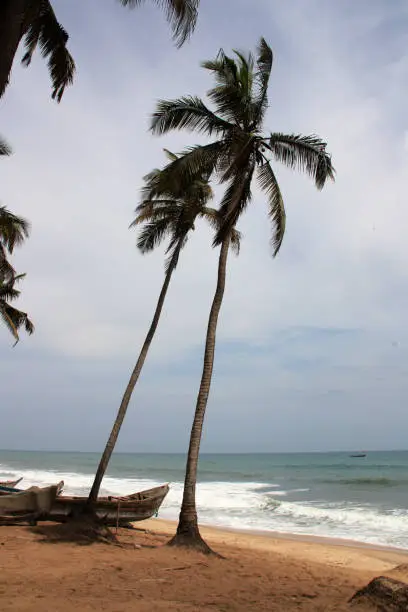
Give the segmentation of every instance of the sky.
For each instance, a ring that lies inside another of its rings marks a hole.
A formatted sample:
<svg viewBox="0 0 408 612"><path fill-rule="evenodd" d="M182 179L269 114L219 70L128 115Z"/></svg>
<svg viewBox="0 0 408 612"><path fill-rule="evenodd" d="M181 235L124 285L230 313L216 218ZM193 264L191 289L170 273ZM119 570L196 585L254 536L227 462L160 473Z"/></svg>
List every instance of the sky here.
<svg viewBox="0 0 408 612"><path fill-rule="evenodd" d="M319 135L327 142L337 174L335 183L318 192L309 178L275 166L287 209L287 232L278 258L272 259L266 202L255 186L252 203L238 225L244 237L239 257L230 256L226 292L219 322L213 383L208 404L202 450L209 452L276 452L406 448L408 380L408 256L406 195L408 184L408 6L405 0L365 0L355 1L202 0L197 29L190 41L178 51L162 13L150 2L131 12L112 0L71 3L53 0L54 11L70 35L69 46L78 67L75 80L59 105L50 99L51 88L45 62L38 56L28 69L19 67L19 50L9 88L0 102L0 132L13 147L14 154L0 163L0 203L32 221L31 237L12 259L19 272L27 272L18 306L29 313L37 328L33 337L23 334L16 348L6 328L0 328L0 448L46 450L102 450L148 327L163 280L164 248L144 257L136 251L136 230L129 230L145 173L165 162L163 147L176 151L206 139L185 131L160 137L148 133L149 119L157 100L191 94L205 97L213 82L199 62L215 57L219 48L252 50L263 35L275 52L265 130ZM217 251L211 248L211 230L198 223L172 280L162 319L126 418L116 450L131 452L186 452L201 372L206 325L216 281Z"/></svg>

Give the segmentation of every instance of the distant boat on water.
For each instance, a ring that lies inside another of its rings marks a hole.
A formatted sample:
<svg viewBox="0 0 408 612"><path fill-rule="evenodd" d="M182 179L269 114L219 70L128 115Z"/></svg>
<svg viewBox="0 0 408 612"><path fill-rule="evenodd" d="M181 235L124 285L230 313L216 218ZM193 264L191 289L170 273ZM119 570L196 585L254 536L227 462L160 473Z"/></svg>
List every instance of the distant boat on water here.
<svg viewBox="0 0 408 612"><path fill-rule="evenodd" d="M366 457L366 453L357 453L349 455L349 457L354 458L362 458Z"/></svg>

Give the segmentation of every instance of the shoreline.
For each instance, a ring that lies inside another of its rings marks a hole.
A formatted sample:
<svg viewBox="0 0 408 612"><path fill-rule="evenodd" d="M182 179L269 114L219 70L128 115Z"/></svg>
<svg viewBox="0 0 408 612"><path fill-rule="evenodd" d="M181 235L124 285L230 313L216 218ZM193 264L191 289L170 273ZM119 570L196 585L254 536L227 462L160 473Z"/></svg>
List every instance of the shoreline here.
<svg viewBox="0 0 408 612"><path fill-rule="evenodd" d="M361 541L350 538L345 538L321 535L292 533L272 530L265 530L233 527L218 525L214 525L207 523L199 523L200 531L203 530L251 536L256 536L287 541L301 542L343 547L358 548L388 552L399 553L403 555L408 555L408 548L380 544ZM167 529L173 528L175 531L177 524L177 520L156 517L140 522L143 524L148 521L153 521L165 525ZM136 530L140 523L136 521L133 525Z"/></svg>
<svg viewBox="0 0 408 612"><path fill-rule="evenodd" d="M408 562L408 550L404 549L373 545L349 540L335 539L316 536L306 536L295 534L285 534L278 532L259 532L218 527L200 524L200 531L202 535L211 545L244 550L249 550L268 553L284 554L285 556L327 566L345 567L355 570L381 573L386 572L399 565ZM176 521L158 518L153 518L133 524L135 531L144 531L160 537L164 536L169 538L175 533L177 525Z"/></svg>

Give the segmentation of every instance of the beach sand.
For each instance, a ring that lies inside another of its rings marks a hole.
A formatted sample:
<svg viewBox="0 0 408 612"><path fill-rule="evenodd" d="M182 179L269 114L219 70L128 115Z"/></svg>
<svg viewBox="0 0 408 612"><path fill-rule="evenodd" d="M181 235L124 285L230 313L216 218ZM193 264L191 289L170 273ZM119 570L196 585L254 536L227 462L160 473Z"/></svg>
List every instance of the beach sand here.
<svg viewBox="0 0 408 612"><path fill-rule="evenodd" d="M73 610L143 611L224 612L261 610L276 611L336 611L349 610L347 602L356 590L378 575L393 575L393 568L408 562L408 552L367 547L309 538L293 538L271 535L235 532L203 527L202 532L209 544L226 558L206 557L197 553L162 546L175 529L174 522L153 519L136 525L134 530L120 530L118 535L125 548L105 544L73 541L66 532L63 539L60 524L42 523L35 527L0 527L0 610L67 612Z"/></svg>

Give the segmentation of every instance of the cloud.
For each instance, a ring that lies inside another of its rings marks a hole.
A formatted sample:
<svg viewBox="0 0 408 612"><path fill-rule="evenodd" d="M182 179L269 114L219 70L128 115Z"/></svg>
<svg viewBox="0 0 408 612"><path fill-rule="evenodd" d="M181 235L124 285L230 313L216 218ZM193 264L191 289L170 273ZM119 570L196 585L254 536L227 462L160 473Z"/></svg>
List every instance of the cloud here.
<svg viewBox="0 0 408 612"><path fill-rule="evenodd" d="M382 441L383 420L367 422L368 409L400 418L405 391L407 285L406 129L405 101L408 93L406 46L407 4L397 1L391 6L383 0L341 3L309 2L307 14L300 0L289 4L262 0L255 9L246 2L225 0L222 8L202 3L199 28L189 44L179 52L170 44L169 31L159 11L147 7L131 13L107 1L102 10L95 0L74 10L60 0L55 2L57 14L71 34L70 47L79 67L76 81L59 106L49 100L50 86L44 62L38 58L29 69L14 68L12 85L2 101L2 130L16 152L0 165L1 199L11 209L32 219L32 237L14 258L18 269L27 273L20 305L34 318L38 330L12 351L6 330L0 330L2 369L32 382L17 390L8 382L2 394L10 407L6 419L13 434L0 445L53 445L44 438L42 422L47 421L47 436L58 431L61 418L64 423L63 447L100 448L146 331L163 281L163 250L144 258L136 253L134 232L128 230L144 174L163 162L162 147L178 150L203 138L181 133L158 139L147 134L148 118L157 99L192 94L204 95L212 80L199 66L201 60L214 56L219 47L253 49L260 35L265 35L275 50L266 128L272 131L317 133L327 140L337 172L336 182L319 193L307 178L276 168L288 211L287 234L279 257L272 261L266 205L256 187L251 207L240 223L244 236L240 258L230 257L226 294L220 318L216 364L206 432L207 448L222 450L275 450L351 446L360 435L359 447L400 445L399 428L389 427ZM210 247L211 231L201 225L190 239L173 279L159 328L121 440L122 448L158 449L153 434L155 422L161 422L165 449L184 449L199 381L204 334L215 282L217 255ZM20 417L34 403L40 424L26 433ZM75 432L79 418L89 429L78 442ZM232 414L239 414L232 439L228 434ZM51 394L46 391L49 375L59 382ZM140 406L149 406L149 416L137 414ZM302 439L295 438L301 422ZM268 427L279 433L268 436Z"/></svg>

